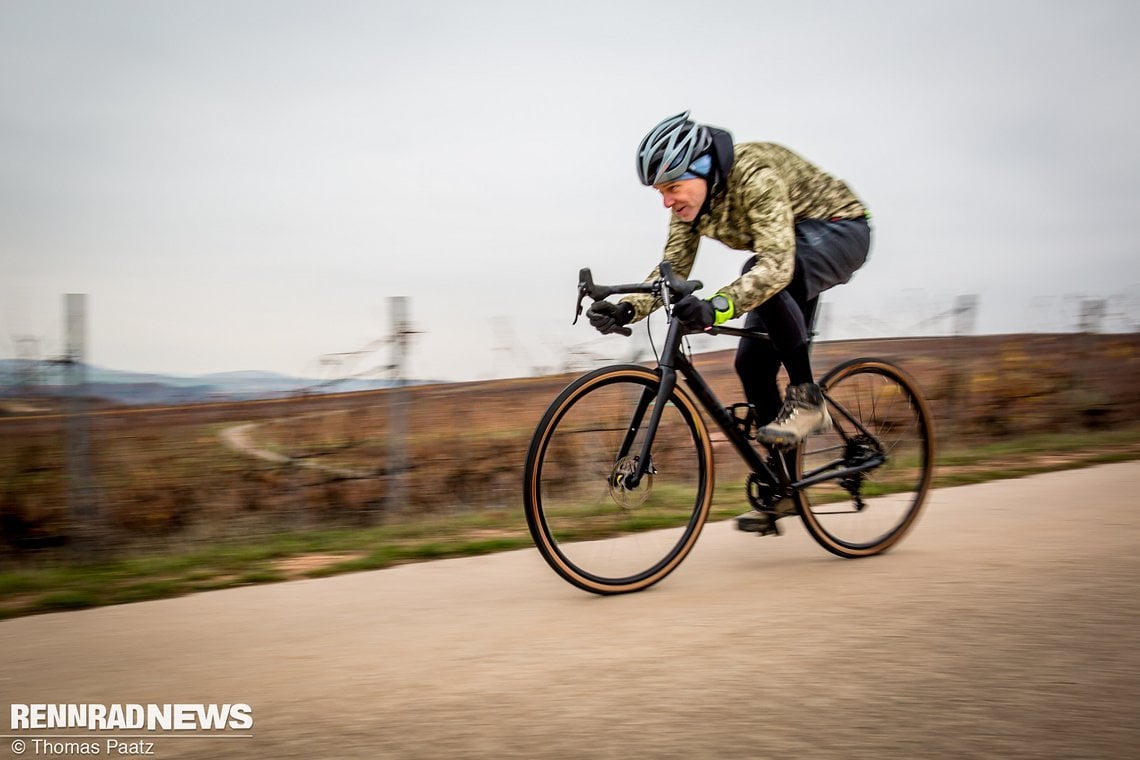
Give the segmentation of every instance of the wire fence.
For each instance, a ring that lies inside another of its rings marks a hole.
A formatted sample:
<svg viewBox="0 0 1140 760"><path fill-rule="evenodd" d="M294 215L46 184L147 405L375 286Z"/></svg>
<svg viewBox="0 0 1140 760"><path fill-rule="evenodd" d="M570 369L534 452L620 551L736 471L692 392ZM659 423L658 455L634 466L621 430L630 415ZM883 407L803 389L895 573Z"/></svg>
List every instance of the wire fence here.
<svg viewBox="0 0 1140 760"><path fill-rule="evenodd" d="M521 517L521 469L533 430L546 407L573 375L290 397L258 401L200 403L161 407L124 407L87 394L74 365L54 363L38 366L33 374L72 379L53 393L29 393L28 373L7 378L2 392L5 413L0 416L0 557L9 562L53 551L81 555L110 551L155 551L300 529L368 526L460 511L489 510ZM1007 336L820 343L813 356L818 372L850 356L872 354L896 359L916 376L932 404L942 449L1045 432L1123 428L1140 423L1140 334ZM702 370L726 403L740 399L730 355L709 354L698 357Z"/></svg>

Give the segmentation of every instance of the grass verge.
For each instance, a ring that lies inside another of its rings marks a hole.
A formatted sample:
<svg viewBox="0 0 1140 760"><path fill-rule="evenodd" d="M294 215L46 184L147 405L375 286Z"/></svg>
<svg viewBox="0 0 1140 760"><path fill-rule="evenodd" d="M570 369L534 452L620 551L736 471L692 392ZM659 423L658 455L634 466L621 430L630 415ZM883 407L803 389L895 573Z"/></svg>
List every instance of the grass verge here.
<svg viewBox="0 0 1140 760"><path fill-rule="evenodd" d="M0 571L0 619L173 597L191 593L389 567L393 565L451 557L482 555L532 546L521 510L505 509L451 514L362 529L307 530L257 537L181 552L80 563L43 560ZM1045 435L960 448L948 448L939 453L934 487L946 487L1130 460L1140 459L1140 428L1127 430ZM711 519L724 519L742 512L742 484L731 482L718 486Z"/></svg>

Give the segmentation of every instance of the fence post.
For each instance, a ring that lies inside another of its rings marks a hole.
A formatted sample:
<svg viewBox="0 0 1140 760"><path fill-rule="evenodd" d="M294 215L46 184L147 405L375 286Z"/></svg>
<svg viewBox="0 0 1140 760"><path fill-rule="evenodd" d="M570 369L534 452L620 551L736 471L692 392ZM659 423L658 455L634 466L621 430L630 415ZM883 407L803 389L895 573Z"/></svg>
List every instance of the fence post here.
<svg viewBox="0 0 1140 760"><path fill-rule="evenodd" d="M388 441L387 490L385 501L389 512L406 509L408 492L407 475L407 417L405 391L406 379L405 374L409 340L411 333L407 317L407 297L391 297L390 302L392 326L391 334L393 383L387 394L388 404L387 437Z"/></svg>
<svg viewBox="0 0 1140 760"><path fill-rule="evenodd" d="M65 449L68 503L74 529L73 538L74 549L77 555L91 556L101 547L103 536L101 516L96 502L92 471L90 431L90 417L88 413L86 347L86 294L65 294L65 353L62 359L67 402L66 407Z"/></svg>

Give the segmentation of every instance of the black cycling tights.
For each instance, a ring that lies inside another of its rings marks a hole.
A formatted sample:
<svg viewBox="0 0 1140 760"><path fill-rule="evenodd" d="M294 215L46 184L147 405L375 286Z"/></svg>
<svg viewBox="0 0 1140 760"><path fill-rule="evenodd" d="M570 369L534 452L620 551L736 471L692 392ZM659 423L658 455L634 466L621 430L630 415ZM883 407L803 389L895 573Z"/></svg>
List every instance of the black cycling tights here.
<svg viewBox="0 0 1140 760"><path fill-rule="evenodd" d="M791 285L748 314L744 326L749 329L764 329L769 335L771 340L741 339L735 359L735 369L740 377L747 400L754 405L759 423L764 424L774 419L781 406L781 397L777 383L777 376L782 363L787 367L791 385L814 382L809 358L810 332L819 298L801 301L794 296L797 284L794 279Z"/></svg>

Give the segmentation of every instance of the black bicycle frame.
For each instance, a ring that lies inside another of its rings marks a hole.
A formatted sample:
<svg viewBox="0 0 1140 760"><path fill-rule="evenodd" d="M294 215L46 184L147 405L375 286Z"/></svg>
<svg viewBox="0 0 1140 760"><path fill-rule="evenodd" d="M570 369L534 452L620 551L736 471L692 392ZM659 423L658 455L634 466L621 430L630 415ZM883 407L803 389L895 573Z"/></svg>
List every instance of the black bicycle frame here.
<svg viewBox="0 0 1140 760"><path fill-rule="evenodd" d="M856 466L833 469L845 461L840 458L817 469L801 480L793 482L785 465L775 471L749 442L733 417L693 366L681 348L683 336L697 331L687 328L681 320L671 318L657 371L661 380L657 392L646 389L638 403L618 455L619 461L628 456L651 400L657 399L633 471L622 476L624 489L634 490L652 466L651 451L662 413L677 384L678 373L684 376L688 387L753 472L774 487L792 491L827 480L840 478L881 465L887 457L881 452ZM619 293L646 293L660 297L667 313L671 311L671 297L687 295L702 287L700 281L676 279L668 262L662 262L659 267L663 283L647 283L613 286L599 286L594 283L589 269L582 269L579 276L578 303L575 322L582 311L582 299L588 295L597 300ZM765 333L716 325L703 332L714 335L722 334L754 339L769 339ZM854 416L823 392L827 401L864 436L875 439ZM628 335L630 329L622 327L620 331ZM849 436L840 431L846 442Z"/></svg>

